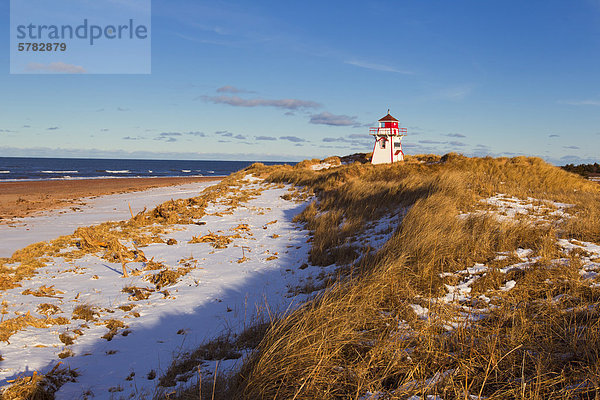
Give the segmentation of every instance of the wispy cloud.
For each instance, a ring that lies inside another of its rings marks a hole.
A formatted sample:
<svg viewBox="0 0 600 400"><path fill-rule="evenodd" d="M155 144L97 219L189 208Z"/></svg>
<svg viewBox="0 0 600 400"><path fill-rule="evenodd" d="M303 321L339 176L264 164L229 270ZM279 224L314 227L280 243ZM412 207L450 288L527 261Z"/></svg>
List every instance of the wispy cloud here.
<svg viewBox="0 0 600 400"><path fill-rule="evenodd" d="M347 142L348 140L348 139L341 137L335 137L337 138L330 137L326 137L321 140L324 142L329 142L327 143L336 142Z"/></svg>
<svg viewBox="0 0 600 400"><path fill-rule="evenodd" d="M563 146L563 148L568 149L578 150L581 148L578 146L570 145L572 146Z"/></svg>
<svg viewBox="0 0 600 400"><path fill-rule="evenodd" d="M264 106L269 107L273 107L292 110L318 108L322 106L318 102L295 99L245 99L238 96L228 96L223 95L219 96L203 96L204 99L216 104L226 104L238 107L259 107Z"/></svg>
<svg viewBox="0 0 600 400"><path fill-rule="evenodd" d="M556 138L561 136L557 134L556 134L551 134L547 137L552 138Z"/></svg>
<svg viewBox="0 0 600 400"><path fill-rule="evenodd" d="M584 100L572 100L558 101L559 104L563 104L577 106L600 106L600 100L586 99Z"/></svg>
<svg viewBox="0 0 600 400"><path fill-rule="evenodd" d="M153 139L156 140L160 140L165 141L170 143L175 142L179 139L178 138L182 136L182 133L178 132L163 132L158 135L158 136Z"/></svg>
<svg viewBox="0 0 600 400"><path fill-rule="evenodd" d="M450 133L443 136L458 138L465 138L466 136L462 134L458 133Z"/></svg>
<svg viewBox="0 0 600 400"><path fill-rule="evenodd" d="M417 143L426 144L445 144L446 142L430 140L426 139L427 140L421 140Z"/></svg>
<svg viewBox="0 0 600 400"><path fill-rule="evenodd" d="M353 139L369 139L370 137L369 135L365 134L352 134L348 135L348 138Z"/></svg>
<svg viewBox="0 0 600 400"><path fill-rule="evenodd" d="M285 140L296 143L306 142L306 140L302 138L295 136L281 136L280 138L281 140Z"/></svg>
<svg viewBox="0 0 600 400"><path fill-rule="evenodd" d="M47 130L57 130L60 128L55 126L53 127L48 127Z"/></svg>
<svg viewBox="0 0 600 400"><path fill-rule="evenodd" d="M220 135L222 137L227 137L240 140L244 140L248 139L247 136L241 134L237 134L230 132L226 130L222 130L220 131L216 131L215 133L216 135Z"/></svg>
<svg viewBox="0 0 600 400"><path fill-rule="evenodd" d="M216 90L219 93L256 93L253 91L251 91L243 89L238 88L230 85L226 85L226 86L221 87Z"/></svg>
<svg viewBox="0 0 600 400"><path fill-rule="evenodd" d="M357 127L362 126L356 120L356 116L339 115L335 115L328 112L321 112L323 113L316 114L312 114L309 122L312 124L319 124L333 126L350 126Z"/></svg>
<svg viewBox="0 0 600 400"><path fill-rule="evenodd" d="M121 138L124 140L133 140L131 141L139 140L143 140L147 138L139 136L135 137L130 136L126 136Z"/></svg>
<svg viewBox="0 0 600 400"><path fill-rule="evenodd" d="M426 97L427 99L440 100L444 100L457 101L461 100L465 98L472 93L473 89L473 85L466 84L464 85L458 85L444 88L435 92L431 95Z"/></svg>
<svg viewBox="0 0 600 400"><path fill-rule="evenodd" d="M278 139L276 137L266 136L258 136L254 138L259 141L274 141Z"/></svg>
<svg viewBox="0 0 600 400"><path fill-rule="evenodd" d="M458 141L451 141L447 144L449 144L453 146L459 147L463 147L467 145L466 144L462 142Z"/></svg>
<svg viewBox="0 0 600 400"><path fill-rule="evenodd" d="M54 62L48 64L34 63L30 63L26 66L26 70L32 72L62 73L73 74L82 74L87 72L84 67L71 64L60 62Z"/></svg>
<svg viewBox="0 0 600 400"><path fill-rule="evenodd" d="M362 68L367 69L386 72L390 72L404 74L413 74L413 72L405 70L401 70L391 66L383 64L374 63L352 59L354 60L349 60L344 63L347 64Z"/></svg>
<svg viewBox="0 0 600 400"><path fill-rule="evenodd" d="M190 131L186 132L163 132L159 133L157 137L154 138L154 140L162 140L168 142L173 142L177 141L179 137L188 136L204 137L207 135L203 132L199 131Z"/></svg>
<svg viewBox="0 0 600 400"><path fill-rule="evenodd" d="M203 132L199 131L190 131L186 132L164 132L160 133L160 135L165 136L181 136L188 135L193 136L204 137L207 135Z"/></svg>
<svg viewBox="0 0 600 400"><path fill-rule="evenodd" d="M117 107L117 111L124 112L130 111L130 109L121 107Z"/></svg>

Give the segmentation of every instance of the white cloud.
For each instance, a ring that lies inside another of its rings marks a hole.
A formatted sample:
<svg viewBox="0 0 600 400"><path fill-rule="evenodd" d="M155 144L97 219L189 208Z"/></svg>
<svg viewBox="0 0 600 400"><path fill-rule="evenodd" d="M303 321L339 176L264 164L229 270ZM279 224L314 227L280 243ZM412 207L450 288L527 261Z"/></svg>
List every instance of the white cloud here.
<svg viewBox="0 0 600 400"><path fill-rule="evenodd" d="M334 126L352 126L356 127L361 126L356 120L356 117L352 116L342 115L335 115L328 112L323 112L321 113L312 115L309 122L313 124L320 124Z"/></svg>
<svg viewBox="0 0 600 400"><path fill-rule="evenodd" d="M290 141L296 143L306 142L306 140L302 138L295 136L281 136L280 139Z"/></svg>
<svg viewBox="0 0 600 400"><path fill-rule="evenodd" d="M373 70L386 72L390 72L404 74L414 74L411 71L401 70L391 66L383 64L372 63L358 60L349 60L344 63L355 66L362 68Z"/></svg>
<svg viewBox="0 0 600 400"><path fill-rule="evenodd" d="M236 96L228 96L223 95L219 96L204 96L205 100L218 104L227 104L232 106L245 107L254 107L267 106L292 110L307 108L317 108L322 107L318 102L295 99L246 99Z"/></svg>
<svg viewBox="0 0 600 400"><path fill-rule="evenodd" d="M422 144L446 144L447 142L438 141L426 139L427 140L420 140L419 143Z"/></svg>

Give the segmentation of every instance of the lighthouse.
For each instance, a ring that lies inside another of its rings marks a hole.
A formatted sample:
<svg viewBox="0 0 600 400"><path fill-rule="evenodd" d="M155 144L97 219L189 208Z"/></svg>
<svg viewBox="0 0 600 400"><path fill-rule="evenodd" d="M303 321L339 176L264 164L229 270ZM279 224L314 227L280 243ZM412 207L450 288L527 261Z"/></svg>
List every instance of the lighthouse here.
<svg viewBox="0 0 600 400"><path fill-rule="evenodd" d="M402 150L401 140L404 135L405 137L408 129L399 127L399 124L397 119L390 115L389 109L387 115L379 120L379 126L370 128L370 135L374 136L375 142L371 162L373 164L381 164L398 162L404 160L404 154Z"/></svg>

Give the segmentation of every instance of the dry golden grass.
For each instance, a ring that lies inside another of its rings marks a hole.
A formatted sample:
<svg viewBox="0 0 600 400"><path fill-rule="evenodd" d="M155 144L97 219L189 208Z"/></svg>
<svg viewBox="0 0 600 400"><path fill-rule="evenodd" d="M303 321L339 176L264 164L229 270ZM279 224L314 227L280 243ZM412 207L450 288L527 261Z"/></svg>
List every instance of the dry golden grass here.
<svg viewBox="0 0 600 400"><path fill-rule="evenodd" d="M133 286L127 286L122 289L122 292L130 294L129 299L131 301L139 301L148 299L155 290L151 288L145 287L145 288Z"/></svg>
<svg viewBox="0 0 600 400"><path fill-rule="evenodd" d="M173 362L159 379L159 385L162 393L155 397L162 398L176 398L181 400L214 399L221 400L230 399L235 395L236 381L218 371L216 378L209 376L203 379L199 375L199 369L207 361L237 359L242 356L242 351L256 348L268 329L269 323L258 320L251 324L240 335L225 335L209 341L197 348L192 352L180 354ZM180 382L189 380L194 377L200 377L200 386L196 384L182 390L176 391L170 389Z"/></svg>
<svg viewBox="0 0 600 400"><path fill-rule="evenodd" d="M39 305L38 304L37 311L38 313L43 314L48 316L51 315L61 312L61 310L59 306L52 304L47 303L43 303Z"/></svg>
<svg viewBox="0 0 600 400"><path fill-rule="evenodd" d="M28 327L41 328L46 328L55 325L64 325L69 323L70 321L63 317L51 318L53 317L38 318L31 315L29 311L26 314L20 315L14 318L6 319L0 322L0 341L9 342L9 338L15 333Z"/></svg>
<svg viewBox="0 0 600 400"><path fill-rule="evenodd" d="M59 294L64 294L64 292L56 289L55 290L53 285L48 287L44 285L41 286L41 287L36 290L34 290L28 289L22 292L23 295L32 295L38 297L60 297L55 295Z"/></svg>
<svg viewBox="0 0 600 400"><path fill-rule="evenodd" d="M55 392L66 382L74 382L79 374L75 371L68 368L60 368L60 361L50 372L45 375L40 374L35 371L31 376L20 376L1 392L1 400L53 400Z"/></svg>
<svg viewBox="0 0 600 400"><path fill-rule="evenodd" d="M166 268L157 273L149 275L145 275L143 279L148 281L156 286L157 290L161 290L162 288L167 286L174 285L179 279L179 278L188 274L192 267L182 267L175 269L170 269Z"/></svg>
<svg viewBox="0 0 600 400"><path fill-rule="evenodd" d="M99 314L96 307L92 306L88 304L80 304L75 307L72 313L72 319L79 319L87 321L91 321L96 320Z"/></svg>
<svg viewBox="0 0 600 400"><path fill-rule="evenodd" d="M226 248L232 242L234 238L238 238L242 237L238 234L232 235L218 235L213 233L209 233L209 234L198 237L194 237L188 242L192 244L195 243L210 243L214 248L218 249L222 249Z"/></svg>
<svg viewBox="0 0 600 400"><path fill-rule="evenodd" d="M68 333L64 332L58 335L61 342L68 346L74 343L75 337L69 335Z"/></svg>
<svg viewBox="0 0 600 400"><path fill-rule="evenodd" d="M102 338L108 340L106 341L111 341L116 334L117 334L119 329L123 328L127 328L127 327L122 321L115 319L110 319L106 321L103 321L103 323L109 330L106 334L102 336Z"/></svg>
<svg viewBox="0 0 600 400"><path fill-rule="evenodd" d="M392 399L405 399L413 395L437 395L444 399L486 398L491 399L594 399L599 394L600 290L581 280L577 253L566 266L553 261L564 256L555 241L561 237L598 242L600 233L600 187L534 158L471 158L450 154L443 157L430 155L409 157L403 164L373 166L358 163L322 171L312 171L309 167L313 162L278 168L267 177L267 181L291 183L315 192L318 198L296 220L305 223L312 233L311 263L319 265L354 263L339 281L313 301L273 323L256 351L245 363L241 372L221 384L230 398L263 399L356 399L370 392ZM478 200L501 193L521 199L533 198L575 204L562 224L509 223L481 213L458 219L458 215L475 211L481 206ZM475 295L468 304L446 303L434 300L446 293L444 275L470 267L479 262L492 268L473 284L473 293L494 297L482 316L477 312L480 301ZM403 208L408 210L399 227L384 246L376 252L348 251L348 243L362 232L367 222ZM498 270L519 261L513 256L498 261L497 254L509 254L518 248L532 249L537 261L524 270L514 269L502 274ZM428 317L422 320L412 309L415 304L428 308ZM516 281L515 289L503 292L498 289L509 281Z"/></svg>

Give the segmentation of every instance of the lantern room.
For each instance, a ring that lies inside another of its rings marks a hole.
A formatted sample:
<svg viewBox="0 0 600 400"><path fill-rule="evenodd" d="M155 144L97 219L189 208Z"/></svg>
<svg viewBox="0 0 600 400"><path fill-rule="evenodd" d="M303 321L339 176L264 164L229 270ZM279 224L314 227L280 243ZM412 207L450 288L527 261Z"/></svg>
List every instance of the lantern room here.
<svg viewBox="0 0 600 400"><path fill-rule="evenodd" d="M388 114L379 120L379 127L382 128L398 128L398 120L389 114L389 110L388 109Z"/></svg>

